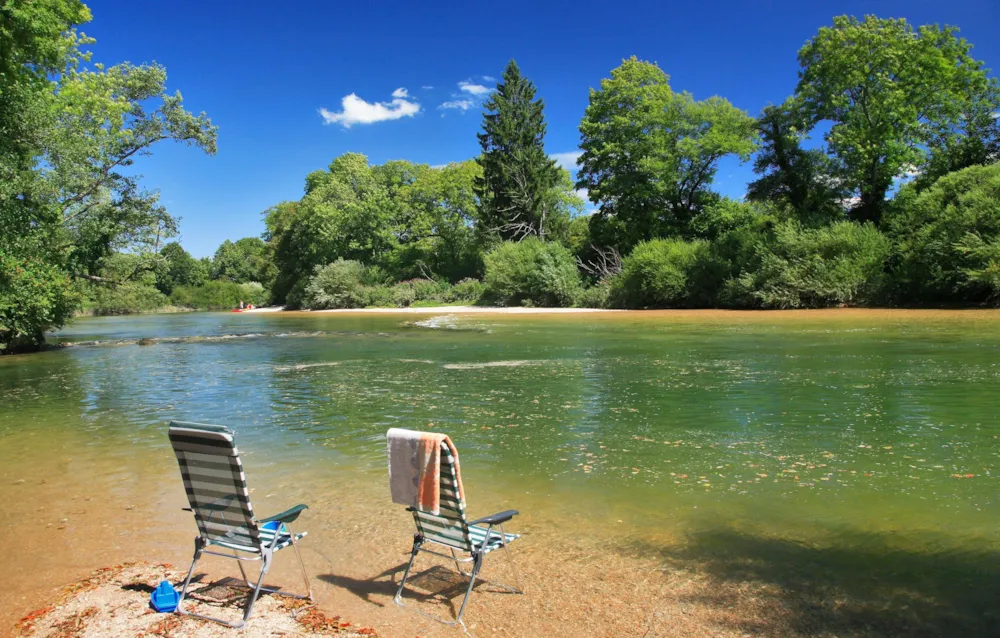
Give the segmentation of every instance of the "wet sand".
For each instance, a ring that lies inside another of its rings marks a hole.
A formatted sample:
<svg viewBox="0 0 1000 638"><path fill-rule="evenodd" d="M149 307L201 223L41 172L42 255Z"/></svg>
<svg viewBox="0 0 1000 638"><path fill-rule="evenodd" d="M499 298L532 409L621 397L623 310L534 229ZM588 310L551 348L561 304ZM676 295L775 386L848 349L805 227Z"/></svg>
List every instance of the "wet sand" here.
<svg viewBox="0 0 1000 638"><path fill-rule="evenodd" d="M984 603L906 590L906 570L893 577L899 556L878 552L859 557L843 549L780 539L751 539L736 533L698 539L668 530L637 535L603 510L581 519L561 520L532 508L530 497L478 481L467 486L473 516L517 506L524 510L508 528L524 535L512 547L527 594L508 594L486 583L477 587L465 616L472 636L714 636L718 637L769 636L937 636L950 622L965 623L966 635L989 635L990 618L970 622L968 614ZM195 529L170 452L106 453L82 439L42 442L27 433L8 443L14 451L47 444L49 453L28 463L15 459L0 466L0 483L4 488L0 545L18 549L6 558L6 586L0 589L0 634L13 635L14 622L29 612L52 603L61 588L100 568L128 561L168 562L183 570L190 560ZM280 469L267 484L256 481L248 459L255 508L264 515L302 501L311 504L299 526L310 533L301 546L320 609L376 630L384 637L455 636L462 633L392 604L392 598L407 557L414 527L410 515L390 502L385 480L323 467ZM455 615L466 585L446 561L423 555L417 563L407 599L416 609L447 618ZM267 583L295 590L300 585L293 554L279 554ZM482 575L488 580L514 582L503 555L490 555ZM208 557L198 568L214 581L235 574L231 561ZM815 561L829 551L840 552L849 569L839 576L821 572ZM977 570L988 577L992 570L983 557L947 555L939 558ZM246 635L258 635L251 621Z"/></svg>

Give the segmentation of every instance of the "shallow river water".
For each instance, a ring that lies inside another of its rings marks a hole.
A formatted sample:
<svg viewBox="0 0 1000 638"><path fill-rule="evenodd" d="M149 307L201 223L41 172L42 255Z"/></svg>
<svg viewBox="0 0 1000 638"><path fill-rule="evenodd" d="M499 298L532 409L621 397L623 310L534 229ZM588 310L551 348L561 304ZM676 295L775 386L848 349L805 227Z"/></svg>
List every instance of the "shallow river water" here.
<svg viewBox="0 0 1000 638"><path fill-rule="evenodd" d="M259 512L306 501L322 544L313 559L332 603L343 588L362 601L363 569L348 579L337 543L369 553L373 533L392 535L392 566L409 543L406 514L388 502L384 433L390 426L440 430L456 441L472 515L509 507L520 509L526 555L542 562L559 560L552 547L574 548L574 558L613 556L601 569L687 570L706 585L757 586L744 620L701 619L716 630L781 635L938 635L996 635L1000 540L1000 438L1000 314L990 312L827 311L776 314L700 312L533 315L187 314L78 320L51 340L79 345L0 360L0 448L3 452L3 543L34 529L14 567L22 592L0 596L18 614L70 574L125 559L183 561L195 528L182 512L183 494L164 428L170 419L226 424L235 429ZM725 605L693 594L681 603L639 593L622 601L621 618L593 619L595 636L642 627L670 636L668 604ZM514 611L491 618L488 593L476 602L492 632L519 635ZM545 581L545 570L527 568L529 580ZM785 605L786 614L766 610L771 603ZM375 625L389 612L378 606Z"/></svg>

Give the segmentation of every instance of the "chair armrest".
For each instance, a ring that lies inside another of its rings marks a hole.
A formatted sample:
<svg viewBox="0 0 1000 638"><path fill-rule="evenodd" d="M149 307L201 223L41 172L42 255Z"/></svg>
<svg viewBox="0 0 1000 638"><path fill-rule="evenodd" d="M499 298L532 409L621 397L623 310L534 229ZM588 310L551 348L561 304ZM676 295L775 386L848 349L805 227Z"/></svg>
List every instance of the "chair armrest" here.
<svg viewBox="0 0 1000 638"><path fill-rule="evenodd" d="M507 510L502 512L501 512L472 521L467 524L474 525L482 524L497 525L510 520L520 513L516 510Z"/></svg>
<svg viewBox="0 0 1000 638"><path fill-rule="evenodd" d="M304 504L299 504L294 507L273 516L265 518L259 520L260 523L266 523L275 521L279 521L283 523L290 523L295 521L299 516L303 510L308 509L308 506Z"/></svg>

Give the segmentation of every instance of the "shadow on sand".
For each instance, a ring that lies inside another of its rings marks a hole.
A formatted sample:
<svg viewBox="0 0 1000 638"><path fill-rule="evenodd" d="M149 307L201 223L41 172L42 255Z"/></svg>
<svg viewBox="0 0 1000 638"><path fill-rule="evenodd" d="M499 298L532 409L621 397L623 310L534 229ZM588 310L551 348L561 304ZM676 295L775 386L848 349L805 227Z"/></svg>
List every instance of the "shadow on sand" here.
<svg viewBox="0 0 1000 638"><path fill-rule="evenodd" d="M468 578L442 565L434 565L423 570L411 572L403 597L405 603L433 603L446 606L436 610L425 607L427 612L440 615L442 619L450 621L457 615L461 601L467 590L469 582ZM321 574L317 578L331 585L345 589L365 601L383 608L390 602L397 592L399 581L406 567L406 562L365 580L332 574ZM509 593L502 589L498 589L492 582L479 578L473 590L478 591L485 588L492 593Z"/></svg>
<svg viewBox="0 0 1000 638"><path fill-rule="evenodd" d="M660 559L668 569L684 569L707 576L709 585L683 601L721 612L719 617L739 619L727 621L731 628L756 636L823 636L879 638L897 637L1000 637L1000 552L955 549L952 540L930 536L920 538L924 551L901 550L894 534L841 534L828 544L810 544L793 540L752 535L731 530L713 530L692 535L684 546L660 547L642 542L631 545L627 552Z"/></svg>

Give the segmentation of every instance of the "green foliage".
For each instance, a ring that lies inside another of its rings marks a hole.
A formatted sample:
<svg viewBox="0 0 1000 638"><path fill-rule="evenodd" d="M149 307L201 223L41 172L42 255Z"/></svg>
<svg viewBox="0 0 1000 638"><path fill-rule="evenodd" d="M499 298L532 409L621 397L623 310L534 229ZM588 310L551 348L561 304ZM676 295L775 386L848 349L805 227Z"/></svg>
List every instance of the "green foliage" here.
<svg viewBox="0 0 1000 638"><path fill-rule="evenodd" d="M304 289L301 306L310 309L360 308L368 305L364 289L365 266L358 261L340 259L317 269Z"/></svg>
<svg viewBox="0 0 1000 638"><path fill-rule="evenodd" d="M969 55L971 46L952 27L924 26L915 29L903 19L858 18L837 16L832 27L824 27L799 51L801 70L797 93L811 122L826 121L833 124L825 137L830 150L842 162L845 186L861 195L855 214L860 219L878 222L885 207L885 197L894 179L910 168L926 162L929 142L947 131L953 131L977 97L983 95L997 81L988 77L982 63Z"/></svg>
<svg viewBox="0 0 1000 638"><path fill-rule="evenodd" d="M14 257L0 249L0 353L6 353L33 350L41 346L44 340L44 331L51 326L60 326L71 317L73 311L79 302L79 296L68 274L60 268L42 259Z"/></svg>
<svg viewBox="0 0 1000 638"><path fill-rule="evenodd" d="M905 303L917 300L941 303L999 301L1000 297L997 274L1000 270L1000 163L989 166L976 166L946 175L922 192L913 186L905 187L887 213L884 225L895 246L895 291L897 300Z"/></svg>
<svg viewBox="0 0 1000 638"><path fill-rule="evenodd" d="M214 154L217 134L207 117L185 111L180 95L165 91L166 71L158 65L88 65L91 55L82 48L94 41L76 33L75 27L91 19L88 8L74 0L47 0L39 2L6 2L0 12L0 238L0 251L9 270L0 280L0 298L22 309L7 312L3 331L18 348L41 346L43 332L65 321L79 297L62 291L71 278L98 279L118 252L141 256L139 260L151 263L163 240L176 234L176 222L159 203L157 193L143 190L133 164L161 140L182 141ZM32 279L36 282L28 289L20 284Z"/></svg>
<svg viewBox="0 0 1000 638"><path fill-rule="evenodd" d="M836 305L852 305L877 302L882 291L884 268L890 247L887 239L873 225L844 221L820 228L804 228L794 220L775 224L771 232L752 238L744 235L742 249L733 252L739 259L731 265L736 274L727 281L720 295L721 304L739 307L779 308L815 308Z"/></svg>
<svg viewBox="0 0 1000 638"><path fill-rule="evenodd" d="M238 308L240 301L257 306L266 305L269 301L269 294L260 283L254 282L238 284L233 282L221 280L211 280L199 286L180 286L174 289L170 297L171 302L175 305L194 309L207 310L224 310Z"/></svg>
<svg viewBox="0 0 1000 638"><path fill-rule="evenodd" d="M473 228L477 204L473 184L480 172L475 162L454 163L439 169L407 162L391 162L383 166L369 166L364 155L348 154L334 160L328 172L314 172L307 177L307 194L299 201L279 204L266 213L267 237L273 252L277 272L272 290L276 301L283 301L297 284L300 292L315 268L342 258L381 267L398 279L433 276L453 280L477 274L481 269L481 256Z"/></svg>
<svg viewBox="0 0 1000 638"><path fill-rule="evenodd" d="M412 171L410 181L399 181L392 195L400 204L402 213L400 243L386 259L386 266L398 280L431 275L453 281L482 273L482 259L480 247L474 229L478 202L475 192L475 180L482 174L479 165L472 160L437 168L408 164Z"/></svg>
<svg viewBox="0 0 1000 638"><path fill-rule="evenodd" d="M582 308L610 308L612 304L612 286L610 282L600 282L592 286L586 288L582 291L577 300L576 305Z"/></svg>
<svg viewBox="0 0 1000 638"><path fill-rule="evenodd" d="M840 173L842 168L820 149L804 150L801 144L809 127L800 104L794 100L789 100L783 106L767 106L757 120L757 130L761 140L761 149L754 162L754 172L762 176L748 185L747 199L751 201L776 203L788 206L801 222L827 223L845 215L842 202L849 194L841 185Z"/></svg>
<svg viewBox="0 0 1000 638"><path fill-rule="evenodd" d="M708 205L693 218L691 225L692 230L698 237L714 240L727 237L731 234L742 229L749 229L760 228L765 221L775 221L780 215L776 205L751 202L742 202L727 198L722 198Z"/></svg>
<svg viewBox="0 0 1000 638"><path fill-rule="evenodd" d="M556 243L542 241L534 237L530 237L520 242L504 242L485 256L485 284L487 296L494 301L505 305L568 306L573 304L581 289L581 282L572 256L566 248Z"/></svg>
<svg viewBox="0 0 1000 638"><path fill-rule="evenodd" d="M472 305L479 303L486 292L486 287L484 283L475 279L468 278L460 281L449 288L443 295L443 300L447 303L459 303Z"/></svg>
<svg viewBox="0 0 1000 638"><path fill-rule="evenodd" d="M120 285L112 286L88 286L87 297L82 305L84 311L97 316L122 315L156 312L171 304L170 299L158 289L143 283L129 282Z"/></svg>
<svg viewBox="0 0 1000 638"><path fill-rule="evenodd" d="M290 304L294 298L296 305L312 310L375 307L408 307L414 305L435 305L459 302L476 302L481 296L484 288L483 284L475 280L464 280L453 286L445 282L426 279L415 279L399 282L393 285L388 284L384 273L376 268L366 267L358 261L339 260L317 269L302 290L300 297L290 296Z"/></svg>
<svg viewBox="0 0 1000 638"><path fill-rule="evenodd" d="M443 299L444 295L451 287L448 283L425 279L414 279L397 283L393 288L395 306L400 307L407 307L419 302L436 301Z"/></svg>
<svg viewBox="0 0 1000 638"><path fill-rule="evenodd" d="M687 234L689 221L703 206L718 197L709 189L720 159L732 153L746 160L755 148L754 120L724 99L716 96L697 102L689 93L675 93L669 85L667 75L656 65L631 57L611 72L611 78L602 80L600 89L590 91L590 102L580 126L582 155L577 187L588 189L591 201L600 206L599 216L615 219L615 223L600 229L605 242L626 249L640 241L671 234Z"/></svg>
<svg viewBox="0 0 1000 638"><path fill-rule="evenodd" d="M200 286L208 279L209 271L204 262L193 258L179 243L170 242L160 252L163 262L156 275L156 288L168 296L176 286Z"/></svg>
<svg viewBox="0 0 1000 638"><path fill-rule="evenodd" d="M922 167L915 183L921 189L928 187L942 176L968 167L990 165L1000 160L1000 112L1000 89L996 82L990 81L983 90L973 93L968 104L963 108L956 125L936 130L929 144L929 157Z"/></svg>
<svg viewBox="0 0 1000 638"><path fill-rule="evenodd" d="M515 61L511 60L505 69L502 80L484 105L483 132L477 135L483 153L475 160L482 167L482 175L475 183L476 194L480 200L480 230L505 240L519 239L531 235L544 239L549 229L553 203L550 194L559 179L559 170L544 150L545 125L543 112L544 102L535 98L535 85L522 75Z"/></svg>
<svg viewBox="0 0 1000 638"><path fill-rule="evenodd" d="M262 239L255 237L247 237L234 242L227 240L222 243L217 250L212 260L211 278L216 279L224 279L237 283L245 283L253 281L268 285L274 276L274 268L267 245Z"/></svg>
<svg viewBox="0 0 1000 638"><path fill-rule="evenodd" d="M702 240L660 239L642 242L624 259L621 273L612 279L610 295L616 303L631 308L658 308L693 307L710 305L723 274L722 267L715 262L708 242Z"/></svg>

